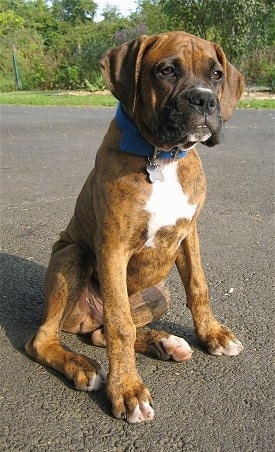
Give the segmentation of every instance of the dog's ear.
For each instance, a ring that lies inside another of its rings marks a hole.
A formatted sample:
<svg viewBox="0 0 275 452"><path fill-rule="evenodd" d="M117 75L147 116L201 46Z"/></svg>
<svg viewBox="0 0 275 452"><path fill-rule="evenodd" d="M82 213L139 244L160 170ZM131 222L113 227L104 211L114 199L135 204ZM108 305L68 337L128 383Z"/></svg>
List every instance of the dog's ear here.
<svg viewBox="0 0 275 452"><path fill-rule="evenodd" d="M137 92L137 87L138 81L142 58L145 52L156 40L156 36L149 37L145 35L141 35L141 36L131 41L110 49L106 53L100 61L101 70L108 87L113 95L122 103L130 117L133 117Z"/></svg>
<svg viewBox="0 0 275 452"><path fill-rule="evenodd" d="M242 94L244 85L244 79L240 72L232 65L228 62L222 49L217 44L213 44L218 58L223 67L224 71L224 80L222 88L222 92L220 102L223 121L227 121L233 113L234 109L240 98Z"/></svg>

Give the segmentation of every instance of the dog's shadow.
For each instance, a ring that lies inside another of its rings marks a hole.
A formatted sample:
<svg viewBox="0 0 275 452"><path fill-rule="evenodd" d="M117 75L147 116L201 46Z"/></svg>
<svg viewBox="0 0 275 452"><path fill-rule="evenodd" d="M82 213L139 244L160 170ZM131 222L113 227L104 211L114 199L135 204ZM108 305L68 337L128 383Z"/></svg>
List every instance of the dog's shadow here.
<svg viewBox="0 0 275 452"><path fill-rule="evenodd" d="M0 321L11 343L15 349L23 353L24 351L23 347L25 342L41 321L43 309L43 282L45 271L44 267L32 261L27 260L15 255L11 255L4 253L0 253L1 283L1 292Z"/></svg>
<svg viewBox="0 0 275 452"><path fill-rule="evenodd" d="M0 253L0 263L1 273L0 277L1 291L0 318L0 323L13 347L18 351L28 357L24 350L24 344L41 322L43 311L43 284L46 268L33 261L25 259L15 255L11 255L4 253ZM152 324L152 327L163 330L182 337L183 333L183 326L176 323L162 319ZM110 415L110 406L105 391L100 391L91 393L91 397L100 408ZM184 328L184 336L192 347L200 348L198 341L197 341L193 330ZM69 381L61 374L50 368L46 369L62 381L68 388L73 388L73 384ZM83 337L83 341L87 342Z"/></svg>
<svg viewBox="0 0 275 452"><path fill-rule="evenodd" d="M26 356L26 359L30 359L24 349L24 345L37 328L41 322L43 313L43 284L46 268L33 261L27 260L15 255L11 255L4 253L0 253L0 282L1 292L0 315L0 324L14 349ZM105 412L111 414L110 407L105 391L98 391L90 394L95 403ZM73 390L75 386L67 378L58 372L51 368L46 368L50 373L59 379L67 387Z"/></svg>

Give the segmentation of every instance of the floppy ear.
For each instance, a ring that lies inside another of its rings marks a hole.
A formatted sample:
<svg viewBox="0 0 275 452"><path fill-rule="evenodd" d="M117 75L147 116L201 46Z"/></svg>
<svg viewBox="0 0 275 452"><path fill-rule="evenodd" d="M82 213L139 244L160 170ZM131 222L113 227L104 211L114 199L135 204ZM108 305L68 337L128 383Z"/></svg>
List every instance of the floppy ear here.
<svg viewBox="0 0 275 452"><path fill-rule="evenodd" d="M100 61L101 70L105 80L111 92L123 105L129 116L132 117L134 112L138 81L142 58L146 50L156 41L157 37L150 37L143 35L136 39L116 47L109 49Z"/></svg>
<svg viewBox="0 0 275 452"><path fill-rule="evenodd" d="M224 80L222 88L222 93L220 101L221 109L221 113L224 121L226 121L230 118L233 113L234 109L240 98L242 94L244 85L244 79L240 72L232 65L228 62L222 49L216 44L213 45L215 49L219 60L223 67L224 71Z"/></svg>

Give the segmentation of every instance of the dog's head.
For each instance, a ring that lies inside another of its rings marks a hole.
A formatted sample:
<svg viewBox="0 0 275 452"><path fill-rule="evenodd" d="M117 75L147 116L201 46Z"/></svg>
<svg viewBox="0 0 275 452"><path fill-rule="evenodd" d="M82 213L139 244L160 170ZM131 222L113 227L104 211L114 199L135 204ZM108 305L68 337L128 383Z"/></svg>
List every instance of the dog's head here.
<svg viewBox="0 0 275 452"><path fill-rule="evenodd" d="M110 90L116 98L120 100L129 116L133 120L145 139L153 145L168 151L172 146L179 146L186 149L193 146L197 142L202 142L210 146L219 143L223 121L229 119L241 95L243 87L243 76L227 61L223 51L217 44L209 42L184 32L169 32L149 37L144 35L132 41L109 50L100 62L103 74Z"/></svg>

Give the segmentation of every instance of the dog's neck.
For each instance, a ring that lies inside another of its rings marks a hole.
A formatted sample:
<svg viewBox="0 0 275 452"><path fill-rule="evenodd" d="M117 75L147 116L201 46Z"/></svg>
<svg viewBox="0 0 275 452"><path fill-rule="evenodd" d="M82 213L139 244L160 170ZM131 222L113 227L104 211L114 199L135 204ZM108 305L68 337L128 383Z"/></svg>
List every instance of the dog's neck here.
<svg viewBox="0 0 275 452"><path fill-rule="evenodd" d="M170 151L165 151L161 149L158 149L146 141L142 136L137 128L133 122L125 112L120 102L117 108L115 117L117 124L119 128L122 133L119 149L120 151L136 155L154 159L158 158L175 159L182 158L186 156L189 150L183 150L177 147L173 147Z"/></svg>

